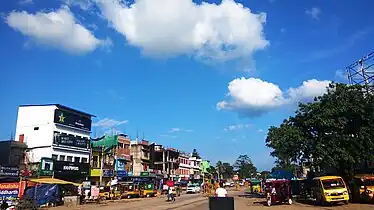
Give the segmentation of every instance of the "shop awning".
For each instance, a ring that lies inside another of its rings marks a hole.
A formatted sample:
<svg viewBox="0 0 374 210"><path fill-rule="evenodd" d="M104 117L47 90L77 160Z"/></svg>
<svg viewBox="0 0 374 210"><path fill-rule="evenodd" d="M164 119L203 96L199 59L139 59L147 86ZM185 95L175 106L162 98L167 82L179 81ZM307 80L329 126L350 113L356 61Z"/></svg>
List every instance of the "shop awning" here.
<svg viewBox="0 0 374 210"><path fill-rule="evenodd" d="M29 181L37 183L48 184L66 184L64 185L71 184L76 186L80 186L82 184L71 182L70 182L58 179L52 178L41 178L39 179L29 179Z"/></svg>

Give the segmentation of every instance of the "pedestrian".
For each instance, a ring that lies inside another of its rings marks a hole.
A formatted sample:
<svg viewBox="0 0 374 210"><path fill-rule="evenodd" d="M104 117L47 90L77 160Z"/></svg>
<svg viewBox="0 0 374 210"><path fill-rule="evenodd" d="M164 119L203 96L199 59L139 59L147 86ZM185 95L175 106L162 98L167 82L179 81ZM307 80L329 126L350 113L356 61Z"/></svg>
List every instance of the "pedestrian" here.
<svg viewBox="0 0 374 210"><path fill-rule="evenodd" d="M219 188L216 189L215 193L217 197L227 197L227 190L223 187L223 183L222 182L219 184Z"/></svg>
<svg viewBox="0 0 374 210"><path fill-rule="evenodd" d="M175 201L175 197L173 195L173 191L171 187L168 187L168 199L169 201L169 197L173 202Z"/></svg>

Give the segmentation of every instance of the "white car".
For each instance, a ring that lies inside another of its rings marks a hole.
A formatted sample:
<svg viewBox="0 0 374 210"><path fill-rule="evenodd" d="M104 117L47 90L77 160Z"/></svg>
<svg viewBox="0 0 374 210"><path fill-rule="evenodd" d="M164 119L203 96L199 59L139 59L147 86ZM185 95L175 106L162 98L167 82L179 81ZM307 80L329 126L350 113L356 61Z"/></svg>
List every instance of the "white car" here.
<svg viewBox="0 0 374 210"><path fill-rule="evenodd" d="M200 187L193 185L188 185L186 191L186 193L199 193L200 191Z"/></svg>

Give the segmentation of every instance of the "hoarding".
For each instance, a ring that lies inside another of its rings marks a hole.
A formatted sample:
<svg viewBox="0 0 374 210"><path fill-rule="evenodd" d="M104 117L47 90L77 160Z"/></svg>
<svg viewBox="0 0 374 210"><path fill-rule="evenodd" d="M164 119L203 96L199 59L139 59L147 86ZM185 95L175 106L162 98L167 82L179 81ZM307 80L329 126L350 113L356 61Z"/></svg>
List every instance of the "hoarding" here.
<svg viewBox="0 0 374 210"><path fill-rule="evenodd" d="M72 127L88 131L91 131L91 126L92 122L90 118L81 116L61 110L57 109L55 111L54 119L54 123L55 123Z"/></svg>
<svg viewBox="0 0 374 210"><path fill-rule="evenodd" d="M10 204L18 198L19 192L19 184L18 182L15 182L11 183L1 183L0 186L0 201L4 201L4 200L9 204Z"/></svg>

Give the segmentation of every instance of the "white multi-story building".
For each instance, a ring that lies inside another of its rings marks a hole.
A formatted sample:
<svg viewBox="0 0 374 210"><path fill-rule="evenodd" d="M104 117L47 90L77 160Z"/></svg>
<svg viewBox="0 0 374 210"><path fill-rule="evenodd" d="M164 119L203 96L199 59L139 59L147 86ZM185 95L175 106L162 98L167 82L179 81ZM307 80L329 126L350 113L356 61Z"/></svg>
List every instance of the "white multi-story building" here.
<svg viewBox="0 0 374 210"><path fill-rule="evenodd" d="M16 140L26 143L28 147L27 160L29 164L38 163L40 162L42 158L51 158L57 161L85 164L81 168L86 168L89 162L90 154L90 136L92 119L93 115L92 115L58 104L48 104L44 105L19 105L16 129ZM61 168L68 169L69 167L62 165Z"/></svg>
<svg viewBox="0 0 374 210"><path fill-rule="evenodd" d="M190 159L190 155L186 153L180 152L179 155L178 159L179 161L179 168L177 170L177 174L179 177L180 178L186 180L188 179L190 175L190 171L191 167L189 157Z"/></svg>
<svg viewBox="0 0 374 210"><path fill-rule="evenodd" d="M201 165L202 159L197 157L192 157L192 154L190 158L189 157L190 167L190 177L193 177L195 179L200 179L201 177Z"/></svg>

